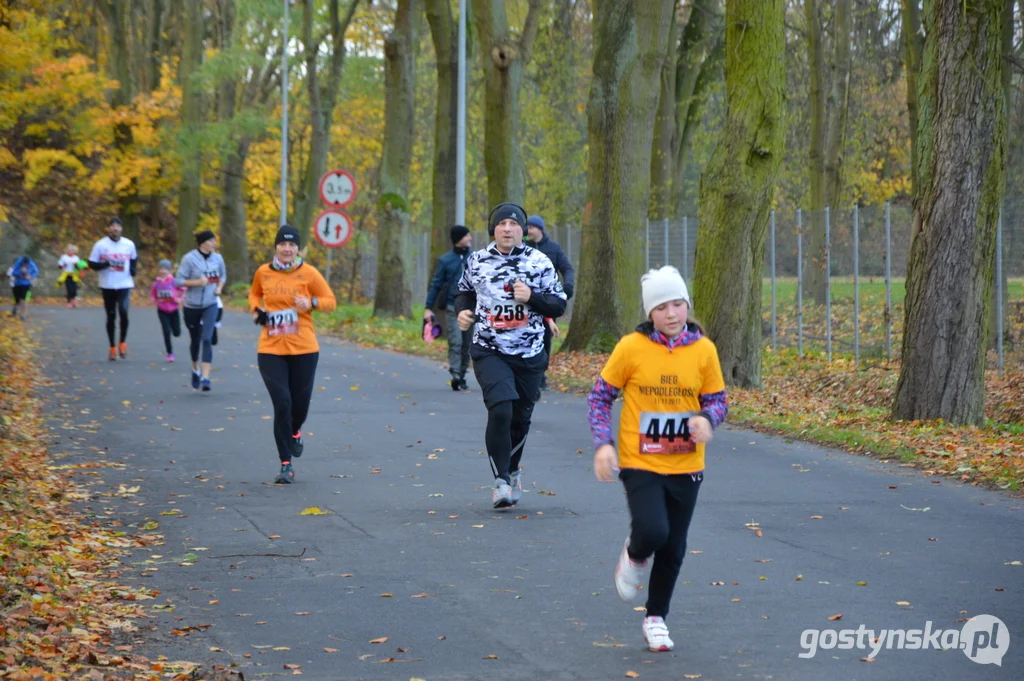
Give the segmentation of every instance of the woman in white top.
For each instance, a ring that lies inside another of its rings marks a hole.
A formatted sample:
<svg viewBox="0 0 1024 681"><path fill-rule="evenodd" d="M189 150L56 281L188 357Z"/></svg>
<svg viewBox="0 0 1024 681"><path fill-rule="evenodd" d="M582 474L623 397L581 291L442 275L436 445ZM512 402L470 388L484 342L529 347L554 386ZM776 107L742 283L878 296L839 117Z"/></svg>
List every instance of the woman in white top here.
<svg viewBox="0 0 1024 681"><path fill-rule="evenodd" d="M80 271L88 266L79 259L77 246L73 244L68 244L64 255L59 259L58 264L61 270L61 274L56 282L59 287L62 283L65 287L68 309L76 307L78 288L81 283Z"/></svg>

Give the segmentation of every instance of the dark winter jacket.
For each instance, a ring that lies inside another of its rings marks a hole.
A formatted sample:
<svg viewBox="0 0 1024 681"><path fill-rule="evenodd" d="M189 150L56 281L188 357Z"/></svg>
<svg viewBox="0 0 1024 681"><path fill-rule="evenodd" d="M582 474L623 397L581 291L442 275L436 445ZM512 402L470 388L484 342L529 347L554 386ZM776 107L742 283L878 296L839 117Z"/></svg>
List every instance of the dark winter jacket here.
<svg viewBox="0 0 1024 681"><path fill-rule="evenodd" d="M446 253L438 259L437 265L433 276L425 303L427 309L433 308L437 298L444 289L446 294L445 307L453 307L458 284L470 252L470 248L465 248L461 254L454 249Z"/></svg>
<svg viewBox="0 0 1024 681"><path fill-rule="evenodd" d="M543 238L537 243L530 243L530 245L545 254L551 261L556 271L561 275L563 287L567 297L571 299L574 293L575 273L569 259L559 244L551 239L545 234Z"/></svg>

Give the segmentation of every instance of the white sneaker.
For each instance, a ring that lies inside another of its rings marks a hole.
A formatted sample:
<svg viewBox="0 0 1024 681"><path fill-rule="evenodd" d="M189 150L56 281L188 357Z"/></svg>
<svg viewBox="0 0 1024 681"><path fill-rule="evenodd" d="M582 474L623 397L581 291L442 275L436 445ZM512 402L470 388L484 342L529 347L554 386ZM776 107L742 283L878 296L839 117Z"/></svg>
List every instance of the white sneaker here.
<svg viewBox="0 0 1024 681"><path fill-rule="evenodd" d="M492 499L494 508L506 508L513 505L512 494L512 487L502 479L498 478L495 483Z"/></svg>
<svg viewBox="0 0 1024 681"><path fill-rule="evenodd" d="M511 498L512 504L517 504L521 497L523 489L522 481L521 477L522 469L518 469L511 473Z"/></svg>
<svg viewBox="0 0 1024 681"><path fill-rule="evenodd" d="M627 536L615 570L615 585L620 599L627 602L632 601L635 597L639 588L642 584L644 571L648 561L640 563L633 561L629 556L627 550L630 540Z"/></svg>
<svg viewBox="0 0 1024 681"><path fill-rule="evenodd" d="M654 617L645 617L642 627L644 637L651 652L663 652L672 651L674 644L669 635L669 631L662 617Z"/></svg>

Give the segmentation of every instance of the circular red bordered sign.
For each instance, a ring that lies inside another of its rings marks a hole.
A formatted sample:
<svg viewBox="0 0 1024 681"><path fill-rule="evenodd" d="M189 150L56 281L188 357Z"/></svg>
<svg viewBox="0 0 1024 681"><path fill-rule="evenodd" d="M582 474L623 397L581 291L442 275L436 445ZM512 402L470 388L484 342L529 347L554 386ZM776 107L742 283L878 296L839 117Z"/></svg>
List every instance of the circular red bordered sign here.
<svg viewBox="0 0 1024 681"><path fill-rule="evenodd" d="M355 199L357 192L355 180L349 172L340 169L330 171L324 174L319 185L319 193L323 204L334 207L343 207L349 204Z"/></svg>
<svg viewBox="0 0 1024 681"><path fill-rule="evenodd" d="M324 246L330 248L339 248L349 241L354 232L350 218L345 213L335 210L326 210L317 217L313 227L316 238Z"/></svg>

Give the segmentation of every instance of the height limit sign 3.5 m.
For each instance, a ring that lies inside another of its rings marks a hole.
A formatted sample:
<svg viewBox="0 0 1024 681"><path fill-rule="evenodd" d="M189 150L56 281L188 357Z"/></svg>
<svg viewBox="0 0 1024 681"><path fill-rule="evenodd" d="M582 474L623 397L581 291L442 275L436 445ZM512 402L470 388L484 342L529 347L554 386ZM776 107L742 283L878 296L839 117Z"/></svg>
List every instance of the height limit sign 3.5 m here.
<svg viewBox="0 0 1024 681"><path fill-rule="evenodd" d="M344 170L334 170L324 173L319 186L320 197L325 205L338 208L346 206L354 200L356 195L356 184L352 175Z"/></svg>

